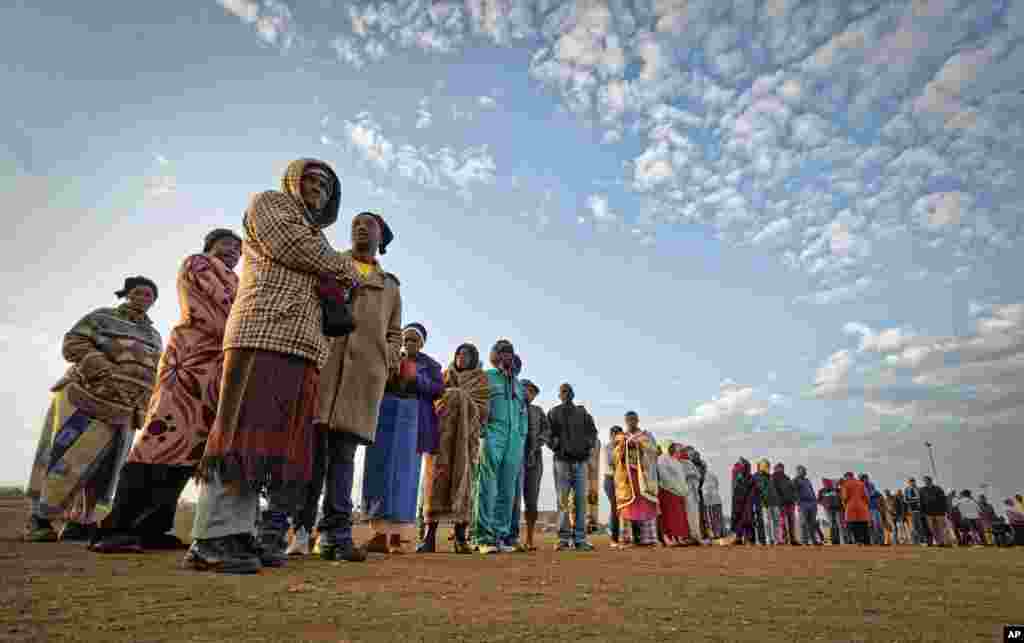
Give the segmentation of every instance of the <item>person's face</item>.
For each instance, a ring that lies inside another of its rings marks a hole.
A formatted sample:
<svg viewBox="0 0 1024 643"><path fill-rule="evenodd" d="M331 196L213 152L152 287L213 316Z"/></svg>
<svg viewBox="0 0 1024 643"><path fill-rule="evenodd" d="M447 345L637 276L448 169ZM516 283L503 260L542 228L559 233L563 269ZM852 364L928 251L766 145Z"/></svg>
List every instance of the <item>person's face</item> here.
<svg viewBox="0 0 1024 643"><path fill-rule="evenodd" d="M909 487L916 487L916 480L914 479L908 479L908 481L907 482Z"/></svg>
<svg viewBox="0 0 1024 643"><path fill-rule="evenodd" d="M463 370L472 362L470 352L467 348L460 348L455 355L455 361L456 369Z"/></svg>
<svg viewBox="0 0 1024 643"><path fill-rule="evenodd" d="M572 400L573 396L573 391L569 385L564 384L559 387L559 397L560 401L564 403Z"/></svg>
<svg viewBox="0 0 1024 643"><path fill-rule="evenodd" d="M300 190L301 196L306 206L313 210L318 212L326 205L327 199L328 187L325 181L316 175L306 174L301 177L300 182Z"/></svg>
<svg viewBox="0 0 1024 643"><path fill-rule="evenodd" d="M143 312L147 312L155 302L156 296L153 290L148 286L141 285L135 287L128 292L126 296L129 305L136 310Z"/></svg>
<svg viewBox="0 0 1024 643"><path fill-rule="evenodd" d="M527 403L530 404L535 400L537 395L537 391L531 386L525 387L525 392Z"/></svg>
<svg viewBox="0 0 1024 643"><path fill-rule="evenodd" d="M928 477L924 477L923 480L925 486L930 486L932 483L932 479Z"/></svg>
<svg viewBox="0 0 1024 643"><path fill-rule="evenodd" d="M237 265L240 259L241 251L241 244L239 240L233 237L222 237L212 244L209 254L223 262L228 269L233 270Z"/></svg>
<svg viewBox="0 0 1024 643"><path fill-rule="evenodd" d="M418 333L408 330L403 333L403 344L406 354L410 359L416 357L422 348L423 343Z"/></svg>
<svg viewBox="0 0 1024 643"><path fill-rule="evenodd" d="M624 419L626 426L627 430L631 432L636 432L639 427L639 419L637 415L627 415Z"/></svg>
<svg viewBox="0 0 1024 643"><path fill-rule="evenodd" d="M380 244L382 232L378 220L374 217L366 214L362 214L355 217L352 223L351 240L353 248L371 256L376 255Z"/></svg>

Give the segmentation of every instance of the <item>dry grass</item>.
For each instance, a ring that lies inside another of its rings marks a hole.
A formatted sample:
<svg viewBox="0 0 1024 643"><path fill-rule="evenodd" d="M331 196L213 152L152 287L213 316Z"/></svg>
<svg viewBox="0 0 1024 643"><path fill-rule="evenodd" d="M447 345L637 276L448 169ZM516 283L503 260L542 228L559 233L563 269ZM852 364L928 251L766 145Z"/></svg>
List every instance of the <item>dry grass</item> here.
<svg viewBox="0 0 1024 643"><path fill-rule="evenodd" d="M24 517L22 502L0 502L3 588L0 633L1 640L90 641L613 641L933 641L1001 641L1002 624L1024 621L1018 590L1024 586L1024 549L832 548L698 548L615 551L602 547L593 554L557 554L549 548L537 553L484 557L445 554L371 559L367 564L325 563L312 558L293 561L288 567L248 577L196 574L179 568L180 553L105 558L66 544L19 544L15 539Z"/></svg>

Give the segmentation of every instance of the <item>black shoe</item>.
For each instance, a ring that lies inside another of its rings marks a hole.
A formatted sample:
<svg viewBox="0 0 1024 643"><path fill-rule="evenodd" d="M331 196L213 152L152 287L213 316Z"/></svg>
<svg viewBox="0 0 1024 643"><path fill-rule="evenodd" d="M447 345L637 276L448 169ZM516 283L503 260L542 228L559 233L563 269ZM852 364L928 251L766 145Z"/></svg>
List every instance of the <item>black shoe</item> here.
<svg viewBox="0 0 1024 643"><path fill-rule="evenodd" d="M421 543L417 546L416 553L436 553L436 535L438 524L436 523L429 523L427 527Z"/></svg>
<svg viewBox="0 0 1024 643"><path fill-rule="evenodd" d="M172 534L162 534L156 535L150 534L142 536L141 540L143 548L147 550L161 550L165 551L172 550L183 550L189 547L180 539Z"/></svg>
<svg viewBox="0 0 1024 643"><path fill-rule="evenodd" d="M349 542L344 545L329 545L321 543L320 548L320 556L322 560L331 561L358 562L364 562L367 558L367 554L364 549Z"/></svg>
<svg viewBox="0 0 1024 643"><path fill-rule="evenodd" d="M112 532L100 536L89 545L89 550L96 553L107 554L138 554L143 553L144 549L138 536L130 533L120 532Z"/></svg>
<svg viewBox="0 0 1024 643"><path fill-rule="evenodd" d="M258 541L250 535L248 538L248 547L257 555L263 566L268 567L283 567L289 559L286 550L286 543L280 538L275 535L266 534L262 536Z"/></svg>
<svg viewBox="0 0 1024 643"><path fill-rule="evenodd" d="M185 555L183 562L183 566L200 571L212 571L220 573L237 574L249 574L258 573L263 566L258 556L246 549L238 536L229 536L220 538L195 540Z"/></svg>
<svg viewBox="0 0 1024 643"><path fill-rule="evenodd" d="M64 525L60 532L59 539L62 542L77 543L89 543L93 538L96 528L95 524L84 524L73 521L67 521Z"/></svg>
<svg viewBox="0 0 1024 643"><path fill-rule="evenodd" d="M58 535L49 520L31 516L23 532L23 539L27 542L58 542Z"/></svg>

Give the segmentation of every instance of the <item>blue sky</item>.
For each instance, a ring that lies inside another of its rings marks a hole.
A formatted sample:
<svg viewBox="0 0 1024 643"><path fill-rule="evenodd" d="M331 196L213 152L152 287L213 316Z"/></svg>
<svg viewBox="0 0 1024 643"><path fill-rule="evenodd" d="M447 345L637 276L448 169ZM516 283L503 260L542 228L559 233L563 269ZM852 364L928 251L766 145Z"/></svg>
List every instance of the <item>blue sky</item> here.
<svg viewBox="0 0 1024 643"><path fill-rule="evenodd" d="M0 482L24 482L50 386L62 372L59 338L83 312L110 303L124 275L145 273L163 286L153 317L166 335L178 314L172 283L178 266L214 225L238 228L249 194L276 186L288 160L307 155L330 161L343 179L343 213L380 210L398 234L384 264L402 279L407 321L421 320L431 332L427 350L445 364L458 343L511 337L548 406L560 381L571 381L604 430L634 408L655 433L697 445L722 477L739 454L807 465L815 477L865 469L887 486L928 469L924 440L935 442L940 482L957 487L988 485L999 498L1024 488L1015 457L1023 447L1024 298L1019 281L1024 144L1024 4L1004 2L525 2L432 2L366 3L225 0L117 7L21 2L0 11L0 50L9 65L0 113L0 186L15 230L1 242L8 308L0 320L0 341L8 358L1 390L12 445L0 454ZM328 232L339 247L347 244L347 225Z"/></svg>

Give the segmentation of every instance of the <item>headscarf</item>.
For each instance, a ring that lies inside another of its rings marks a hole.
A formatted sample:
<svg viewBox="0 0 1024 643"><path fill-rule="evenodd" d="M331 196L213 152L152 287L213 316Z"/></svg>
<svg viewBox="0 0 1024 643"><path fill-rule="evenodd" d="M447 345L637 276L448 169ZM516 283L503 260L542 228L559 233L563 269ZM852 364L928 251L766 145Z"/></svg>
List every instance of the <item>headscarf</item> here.
<svg viewBox="0 0 1024 643"><path fill-rule="evenodd" d="M209 232L204 239L203 253L207 253L218 240L225 238L233 238L241 243L242 240L236 233L229 229L222 228L218 228Z"/></svg>
<svg viewBox="0 0 1024 643"><path fill-rule="evenodd" d="M332 168L326 163L316 159L305 158L295 160L289 163L282 178L282 191L301 203L307 220L312 225L321 229L328 227L336 222L340 205L341 184ZM319 177L328 176L328 198L323 208L318 212L313 212L306 206L301 194L301 176L312 173Z"/></svg>
<svg viewBox="0 0 1024 643"><path fill-rule="evenodd" d="M403 332L408 331L412 331L416 333L420 338L422 344L426 344L427 338L427 332L424 326L418 322L414 322L407 325L403 328Z"/></svg>
<svg viewBox="0 0 1024 643"><path fill-rule="evenodd" d="M394 239L394 235L392 230L380 214L368 211L365 211L358 214L357 216L367 215L373 217L377 222L381 231L381 240L378 250L381 255L386 254L386 248Z"/></svg>
<svg viewBox="0 0 1024 643"><path fill-rule="evenodd" d="M463 371L473 370L479 367L479 362L480 362L478 349L472 343L462 343L456 350L456 355L460 350L465 350L470 353L469 359L470 363L464 366Z"/></svg>
<svg viewBox="0 0 1024 643"><path fill-rule="evenodd" d="M522 371L523 365L521 357L517 354L513 354L513 363L512 372L513 376L518 377Z"/></svg>
<svg viewBox="0 0 1024 643"><path fill-rule="evenodd" d="M823 478L822 480L822 484L823 488L829 489L833 489L834 488L834 484L832 479L827 478Z"/></svg>
<svg viewBox="0 0 1024 643"><path fill-rule="evenodd" d="M143 276L134 276L125 279L123 288L120 290L115 292L115 296L120 299L126 297L131 290L139 286L144 286L148 287L153 291L154 299L158 298L158 289L155 283L151 280Z"/></svg>
<svg viewBox="0 0 1024 643"><path fill-rule="evenodd" d="M771 465L769 459L762 459L757 462L757 469L758 473L762 473L771 474Z"/></svg>

